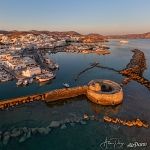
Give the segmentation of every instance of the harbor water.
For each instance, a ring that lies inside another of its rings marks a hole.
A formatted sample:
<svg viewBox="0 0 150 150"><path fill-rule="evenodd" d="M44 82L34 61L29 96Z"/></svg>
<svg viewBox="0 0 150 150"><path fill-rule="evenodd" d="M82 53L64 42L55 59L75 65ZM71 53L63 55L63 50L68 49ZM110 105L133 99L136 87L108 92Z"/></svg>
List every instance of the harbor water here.
<svg viewBox="0 0 150 150"><path fill-rule="evenodd" d="M132 120L138 118L150 124L150 91L145 87L135 81L132 81L123 87L124 95L123 103L121 105L110 107L106 107L94 104L87 99L86 97L82 96L63 101L64 102L51 103L47 104L43 102L35 102L21 105L5 110L0 110L0 130L2 133L6 132L10 132L14 129L23 128L31 129L36 128L46 128L52 121L65 122L65 126L52 129L48 134L40 134L30 135L30 137L23 142L19 140L22 137L10 138L7 144L3 144L3 138L0 137L0 150L78 150L100 150L106 148L106 143L102 145L105 141L110 139L115 138L117 142L124 143L122 149L131 149L126 146L130 143L138 142L139 143L147 143L147 147L137 147L134 149L145 149L150 150L150 129L132 127L110 124L103 122L104 115L121 118L123 120ZM108 79L120 83L125 78L116 72L109 70L95 67L86 71L77 78L77 75L82 71L91 66L89 65L96 62L104 66L111 67L117 70L124 69L129 62L133 54L130 50L137 48L145 53L147 68L142 76L150 80L150 40L142 39L138 39L134 40L129 40L129 43L120 45L119 40L112 40L107 44L110 48L111 54L107 55L86 54L70 53L60 52L55 54L51 54L51 58L60 65L56 73L56 78L50 82L39 85L37 82L25 87L16 87L16 81L11 81L4 83L0 83L0 100L5 99L49 91L55 89L62 88L64 83L69 83L70 86L84 85L94 79ZM77 121L75 119L81 119L85 113L91 116L95 116L98 120L91 119L87 122ZM112 146L108 148L113 149L114 145ZM72 123L74 118L74 124Z"/></svg>

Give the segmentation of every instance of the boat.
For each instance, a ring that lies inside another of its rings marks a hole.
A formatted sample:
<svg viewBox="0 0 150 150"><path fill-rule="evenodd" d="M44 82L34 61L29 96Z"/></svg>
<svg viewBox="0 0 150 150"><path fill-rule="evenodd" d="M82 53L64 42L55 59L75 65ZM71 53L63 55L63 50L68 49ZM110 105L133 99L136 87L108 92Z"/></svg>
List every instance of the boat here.
<svg viewBox="0 0 150 150"><path fill-rule="evenodd" d="M30 78L28 82L31 83L33 82L33 78Z"/></svg>
<svg viewBox="0 0 150 150"><path fill-rule="evenodd" d="M63 86L67 88L71 87L70 86L68 83L63 83Z"/></svg>
<svg viewBox="0 0 150 150"><path fill-rule="evenodd" d="M16 83L17 86L19 86L23 84L23 82L20 78Z"/></svg>
<svg viewBox="0 0 150 150"><path fill-rule="evenodd" d="M36 79L40 82L45 82L50 80L54 78L56 76L52 73L46 73L48 74L43 74L36 77Z"/></svg>
<svg viewBox="0 0 150 150"><path fill-rule="evenodd" d="M28 80L24 80L23 83L23 85L27 85L28 84Z"/></svg>
<svg viewBox="0 0 150 150"><path fill-rule="evenodd" d="M125 44L129 43L128 42L128 40L120 40L120 43Z"/></svg>
<svg viewBox="0 0 150 150"><path fill-rule="evenodd" d="M55 66L58 70L59 66L58 63L57 65L56 63Z"/></svg>

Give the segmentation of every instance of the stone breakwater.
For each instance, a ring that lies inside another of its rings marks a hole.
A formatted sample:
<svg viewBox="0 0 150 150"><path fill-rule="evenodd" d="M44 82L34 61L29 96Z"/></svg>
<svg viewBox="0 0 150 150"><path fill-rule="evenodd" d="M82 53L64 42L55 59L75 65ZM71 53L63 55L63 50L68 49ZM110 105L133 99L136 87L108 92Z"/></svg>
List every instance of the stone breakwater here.
<svg viewBox="0 0 150 150"><path fill-rule="evenodd" d="M149 125L145 123L139 119L129 121L118 119L120 118L114 118L106 116L103 117L105 118L103 118L105 122L117 124L119 124L130 127L134 126L139 127L149 128Z"/></svg>
<svg viewBox="0 0 150 150"><path fill-rule="evenodd" d="M150 89L150 81L146 79L143 77L143 73L146 68L146 61L145 56L143 52L137 49L133 49L135 50L132 50L134 54L132 57L132 58L129 63L126 67L126 68L120 71L119 73L127 77L128 79L127 83L128 82L131 80L134 80L143 85L149 89Z"/></svg>
<svg viewBox="0 0 150 150"><path fill-rule="evenodd" d="M4 109L15 106L22 104L31 102L36 101L40 101L51 102L63 99L70 98L78 96L85 94L86 94L87 88L87 86L78 86L80 87L67 88L59 89L48 92L41 94L37 94L29 96L20 97L12 99L0 101L0 109Z"/></svg>
<svg viewBox="0 0 150 150"><path fill-rule="evenodd" d="M82 116L78 116L75 114L73 114L73 117L69 118L65 118L62 120L54 120L47 124L49 125L42 127L25 127L11 128L10 130L6 130L0 131L0 149L2 145L8 145L11 140L15 140L19 142L19 143L23 143L24 142L32 137L41 135L42 136L48 135L49 134L57 129L64 130L70 127L73 127L77 125L85 125L90 121L95 121L103 124L103 120L106 122L118 124L117 123L130 127L132 126L143 127L148 128L149 126L141 121L140 119L137 119L133 121L123 121L117 118L111 118L107 116L104 116L104 118L98 118L98 116L93 115L89 115L86 113ZM117 129L113 127L115 130Z"/></svg>
<svg viewBox="0 0 150 150"><path fill-rule="evenodd" d="M30 138L34 136L40 135L45 136L43 135L47 135L54 131L54 130L59 129L63 130L68 128L69 127L74 127L76 125L86 125L88 121L99 121L94 115L88 116L90 115L78 116L76 114L72 114L74 115L74 117L68 118L66 118L62 120L55 120L51 121L48 125L44 127L40 127L28 128L29 127L13 128L9 130L1 131L0 132L0 147L1 149L1 145L7 145L11 140L15 140L19 142L20 143L24 142Z"/></svg>
<svg viewBox="0 0 150 150"><path fill-rule="evenodd" d="M109 80L92 80L88 85L69 88L67 88L59 89L48 92L42 94L38 94L16 98L13 99L0 101L0 109L4 109L21 104L27 103L35 101L39 101L52 102L62 100L69 98L77 97L78 96L83 95L87 96L88 99L94 103L107 106L110 105L117 105L123 102L123 93L122 89L119 84Z"/></svg>

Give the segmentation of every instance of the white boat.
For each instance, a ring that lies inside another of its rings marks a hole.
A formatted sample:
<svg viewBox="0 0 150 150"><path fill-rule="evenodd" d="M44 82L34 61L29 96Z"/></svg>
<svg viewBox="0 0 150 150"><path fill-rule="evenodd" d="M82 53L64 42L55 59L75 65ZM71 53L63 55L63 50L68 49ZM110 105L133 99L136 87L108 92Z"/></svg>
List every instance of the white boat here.
<svg viewBox="0 0 150 150"><path fill-rule="evenodd" d="M56 63L55 66L58 70L59 66L58 63L57 65Z"/></svg>
<svg viewBox="0 0 150 150"><path fill-rule="evenodd" d="M30 78L29 81L29 83L32 83L33 82L33 78Z"/></svg>
<svg viewBox="0 0 150 150"><path fill-rule="evenodd" d="M23 83L23 85L27 85L28 84L28 80L24 80Z"/></svg>
<svg viewBox="0 0 150 150"><path fill-rule="evenodd" d="M125 44L129 43L128 42L128 40L120 40L120 43Z"/></svg>
<svg viewBox="0 0 150 150"><path fill-rule="evenodd" d="M40 75L35 79L38 79L39 82L45 82L50 80L54 78L56 76L52 73L48 73L46 74Z"/></svg>
<svg viewBox="0 0 150 150"><path fill-rule="evenodd" d="M68 83L63 83L63 86L67 88L71 87L70 86Z"/></svg>
<svg viewBox="0 0 150 150"><path fill-rule="evenodd" d="M16 84L18 86L24 83L23 82L22 80L18 80Z"/></svg>

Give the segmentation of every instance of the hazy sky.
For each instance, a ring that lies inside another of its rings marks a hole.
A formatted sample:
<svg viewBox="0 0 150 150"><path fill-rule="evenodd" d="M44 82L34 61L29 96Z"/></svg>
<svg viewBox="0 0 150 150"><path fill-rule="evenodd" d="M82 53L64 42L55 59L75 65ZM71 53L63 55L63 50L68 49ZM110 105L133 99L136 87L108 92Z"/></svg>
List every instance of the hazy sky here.
<svg viewBox="0 0 150 150"><path fill-rule="evenodd" d="M38 30L63 31L67 31L72 30L83 33L91 33L112 34L140 33L146 32L150 31L150 0L0 0L0 30L30 30L34 29Z"/></svg>

